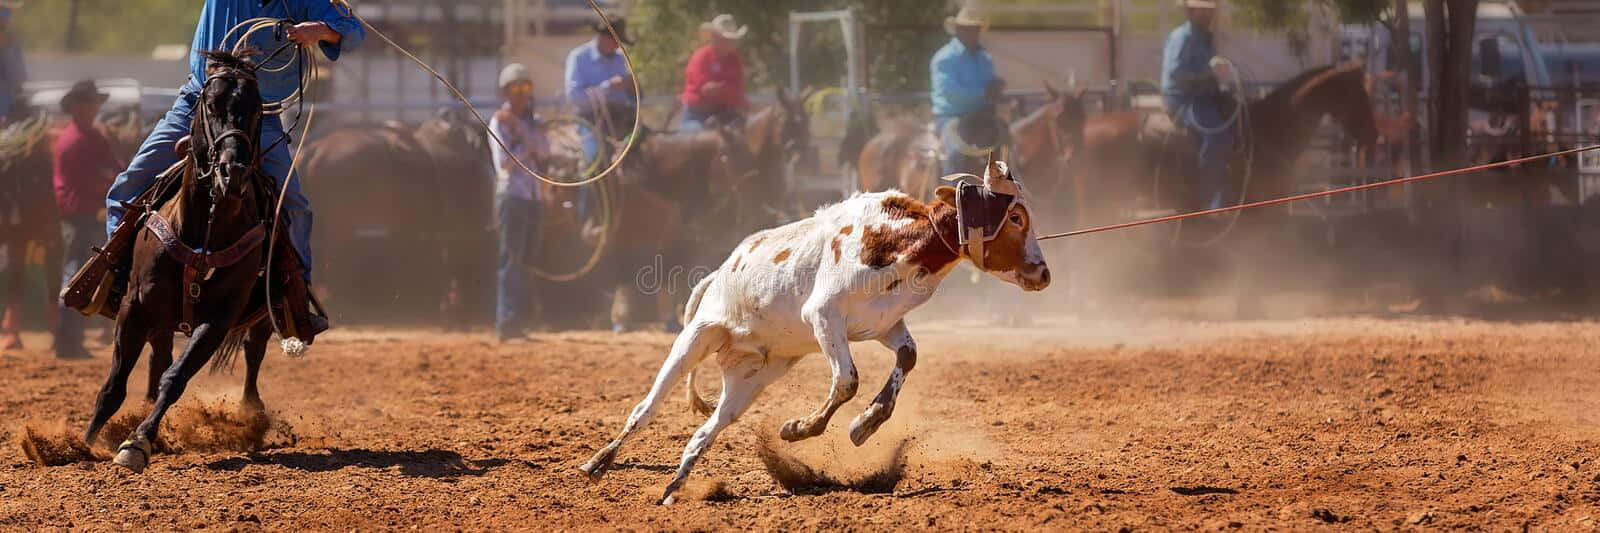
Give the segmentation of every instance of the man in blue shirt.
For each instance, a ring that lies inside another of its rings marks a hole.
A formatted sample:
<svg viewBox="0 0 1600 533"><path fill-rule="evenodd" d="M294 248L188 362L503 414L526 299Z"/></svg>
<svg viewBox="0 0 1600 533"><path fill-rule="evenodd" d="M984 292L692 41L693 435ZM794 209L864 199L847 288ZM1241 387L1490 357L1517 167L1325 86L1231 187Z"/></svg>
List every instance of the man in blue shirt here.
<svg viewBox="0 0 1600 533"><path fill-rule="evenodd" d="M123 202L132 202L151 185L159 174L180 160L174 145L189 134L193 111L205 80L205 60L199 53L208 50L232 50L242 30L231 37L226 36L236 25L251 18L264 17L289 20L293 23L284 34L286 38L303 46L318 47L329 60L337 60L344 51L357 47L365 37L365 31L357 20L327 0L205 0L191 48L191 74L173 106L138 150L127 170L119 175L107 194L107 234L111 234L124 215ZM271 150L261 155L261 168L282 186L284 180L291 180L282 206L292 242L304 266L303 278L309 283L312 261L310 242L313 221L310 204L302 194L297 180L288 175L292 159L289 140L278 115L267 115L262 120L260 146ZM273 72L293 61L294 55L286 52L266 64L257 72L259 89L264 101L273 102L286 98L299 88L299 64ZM260 50L263 56L276 50L283 44L268 30L253 35L249 44Z"/></svg>
<svg viewBox="0 0 1600 533"><path fill-rule="evenodd" d="M1190 20L1172 31L1166 42L1163 55L1162 88L1167 109L1176 122L1193 133L1200 141L1197 164L1189 189L1193 203L1189 208L1206 209L1221 207L1228 161L1234 141L1233 125L1230 121L1231 110L1210 63L1216 55L1213 28L1217 5L1214 0L1183 0Z"/></svg>
<svg viewBox="0 0 1600 533"><path fill-rule="evenodd" d="M0 127L6 124L13 105L21 96L22 85L26 77L26 73L20 40L10 26L14 8L19 5L10 2L0 1Z"/></svg>
<svg viewBox="0 0 1600 533"><path fill-rule="evenodd" d="M1004 94L1005 83L995 72L992 58L979 41L988 23L973 8L962 8L957 15L946 19L946 30L953 35L951 41L938 50L930 62L932 110L937 130L943 138L942 173L977 172L983 163L980 157L965 154L961 151L963 140L954 135L943 135L952 122L979 112L992 112L994 103Z"/></svg>
<svg viewBox="0 0 1600 533"><path fill-rule="evenodd" d="M594 39L573 49L568 55L565 66L565 98L574 107L578 116L603 129L602 133L615 140L619 140L631 130L634 117L633 87L625 60L619 52L620 45L600 20L591 25L595 35ZM593 158L598 151L595 137L589 132L584 132L584 154L586 158ZM631 47L634 43L627 33L626 20L614 20L613 25L622 43Z"/></svg>

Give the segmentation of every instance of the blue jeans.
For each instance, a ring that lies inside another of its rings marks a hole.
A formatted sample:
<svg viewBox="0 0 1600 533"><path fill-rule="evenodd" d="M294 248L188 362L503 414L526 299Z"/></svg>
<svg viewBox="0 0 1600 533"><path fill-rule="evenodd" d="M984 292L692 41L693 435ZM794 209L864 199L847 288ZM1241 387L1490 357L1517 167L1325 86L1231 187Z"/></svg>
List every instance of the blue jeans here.
<svg viewBox="0 0 1600 533"><path fill-rule="evenodd" d="M941 175L948 175L958 173L967 173L982 176L985 171L985 159L981 157L971 157L964 154L960 151L960 139L943 135L950 123L961 118L954 116L937 116L935 120L936 134L940 137L941 149ZM940 177L935 175L934 179Z"/></svg>
<svg viewBox="0 0 1600 533"><path fill-rule="evenodd" d="M93 254L92 247L103 246L102 225L96 214L78 214L61 217L61 226L64 247L63 274L63 287ZM54 343L57 354L68 354L83 347L85 317L76 311L62 306L60 317L54 336Z"/></svg>
<svg viewBox="0 0 1600 533"><path fill-rule="evenodd" d="M1224 96L1218 94L1182 97L1172 96L1167 97L1167 105L1182 126L1191 132L1200 142L1195 171L1190 182L1190 194L1195 207L1202 209L1214 209L1222 206L1224 192L1227 185L1227 164L1233 148L1236 124L1224 124L1230 118L1225 111Z"/></svg>
<svg viewBox="0 0 1600 533"><path fill-rule="evenodd" d="M531 294L527 280L524 262L530 249L534 248L538 234L533 223L537 220L538 204L534 201L511 197L500 193L496 197L496 214L499 233L499 249L496 278L497 283L496 331L500 339L520 335Z"/></svg>
<svg viewBox="0 0 1600 533"><path fill-rule="evenodd" d="M173 149L176 142L190 133L193 110L198 97L198 85L191 83L183 88L173 106L141 146L126 170L118 176L107 194L107 217L105 232L108 237L126 213L120 202L131 202L151 186L159 175L181 159ZM281 187L284 179L291 179L283 204L283 216L289 225L291 241L305 266L305 276L309 282L313 262L310 248L313 216L309 202L303 195L297 177L288 176L292 156L288 139L278 142L286 136L278 116L264 116L261 128L260 148L273 147L262 159L262 171L273 178L277 187Z"/></svg>
<svg viewBox="0 0 1600 533"><path fill-rule="evenodd" d="M740 111L733 109L711 108L706 107L684 106L679 128L679 132L694 132L703 131L706 127L705 123L714 117L722 120L722 124L737 120L740 116Z"/></svg>

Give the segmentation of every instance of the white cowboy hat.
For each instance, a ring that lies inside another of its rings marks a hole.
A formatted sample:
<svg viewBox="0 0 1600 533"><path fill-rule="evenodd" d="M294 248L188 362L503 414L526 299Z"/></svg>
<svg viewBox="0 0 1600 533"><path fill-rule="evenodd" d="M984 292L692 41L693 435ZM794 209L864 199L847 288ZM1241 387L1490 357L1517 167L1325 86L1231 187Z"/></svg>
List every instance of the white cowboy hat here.
<svg viewBox="0 0 1600 533"><path fill-rule="evenodd" d="M953 34L958 26L974 26L986 29L989 25L989 20L981 14L975 8L965 7L958 11L957 15L950 17L946 17L944 24L947 33Z"/></svg>
<svg viewBox="0 0 1600 533"><path fill-rule="evenodd" d="M724 38L732 40L739 40L745 37L749 30L748 25L738 25L732 14L720 14L707 23L703 27Z"/></svg>
<svg viewBox="0 0 1600 533"><path fill-rule="evenodd" d="M514 83L522 81L532 82L531 73L527 67L519 63L513 63L504 67L500 73L498 87L502 89Z"/></svg>
<svg viewBox="0 0 1600 533"><path fill-rule="evenodd" d="M1218 8L1218 2L1214 0L1177 0L1178 7L1206 9L1214 9Z"/></svg>

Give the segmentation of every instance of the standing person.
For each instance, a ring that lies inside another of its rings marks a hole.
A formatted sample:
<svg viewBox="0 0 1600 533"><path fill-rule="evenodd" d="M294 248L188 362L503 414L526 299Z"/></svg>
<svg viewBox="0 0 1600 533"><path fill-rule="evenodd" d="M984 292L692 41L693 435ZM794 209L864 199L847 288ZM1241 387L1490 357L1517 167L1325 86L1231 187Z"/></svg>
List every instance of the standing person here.
<svg viewBox="0 0 1600 533"><path fill-rule="evenodd" d="M92 254L92 248L101 246L104 241L100 212L103 207L103 194L110 186L113 178L123 167L110 142L102 133L95 121L108 94L100 92L92 80L84 80L75 84L61 99L61 108L71 119L58 136L52 148L54 197L60 214L64 248L63 283L70 279ZM63 309L54 336L54 349L57 359L88 359L90 355L83 345L84 316L71 310Z"/></svg>
<svg viewBox="0 0 1600 533"><path fill-rule="evenodd" d="M748 33L748 26L739 26L732 15L722 13L703 26L710 34L710 44L703 46L692 55L685 69L685 83L681 98L684 108L680 131L696 131L704 129L705 122L713 117L725 122L738 120L748 107L745 89L744 70L737 45Z"/></svg>
<svg viewBox="0 0 1600 533"><path fill-rule="evenodd" d="M930 62L932 110L937 130L942 137L943 152L941 156L943 174L970 172L983 167L984 160L966 155L960 150L961 140L952 135L943 135L950 123L977 113L990 112L1005 92L1006 83L996 74L992 58L980 41L989 22L974 8L963 8L953 17L947 17L944 28L953 38L937 51Z"/></svg>
<svg viewBox="0 0 1600 533"><path fill-rule="evenodd" d="M327 0L205 0L191 48L190 75L173 106L141 146L126 171L119 175L106 196L107 214L106 231L109 236L124 216L123 202L132 202L182 156L174 149L179 140L189 135L194 109L206 78L206 60L200 53L207 50L233 50L235 41L223 42L232 28L249 19L263 17L287 20L293 23L284 33L287 40L321 51L328 59L337 61L345 51L355 49L366 36L362 25L348 13ZM286 198L282 199L284 219L294 251L298 253L302 269L298 276L290 276L287 293L295 297L286 313L300 318L311 331L296 331L297 336L308 343L328 327L326 318L314 314L308 300L312 261L310 246L313 216L309 202L302 193L297 178L289 174L292 158L288 136L278 115L264 115L260 127L260 146L270 150L260 155L260 167L280 188L287 179ZM256 76L262 99L268 102L282 101L296 91L300 84L298 64L288 65L295 55L285 53L263 65ZM250 43L264 55L282 46L272 31L257 32Z"/></svg>
<svg viewBox="0 0 1600 533"><path fill-rule="evenodd" d="M22 3L0 0L0 127L6 126L13 104L21 97L22 84L26 79L26 70L20 40L11 28L11 19L15 10L21 7Z"/></svg>
<svg viewBox="0 0 1600 533"><path fill-rule="evenodd" d="M632 46L634 42L627 33L626 20L615 20L612 24L618 34L614 38L602 20L592 24L594 39L573 49L568 55L565 66L565 98L576 111L577 116L602 129L600 133L614 140L620 140L629 133L636 112L631 77L625 60L619 52L621 44ZM600 151L594 132L585 131L582 140L585 159L592 161Z"/></svg>
<svg viewBox="0 0 1600 533"><path fill-rule="evenodd" d="M1213 27L1217 4L1215 0L1179 0L1187 12L1188 21L1171 32L1164 46L1162 76L1162 91L1167 109L1177 123L1192 133L1200 142L1196 168L1190 186L1191 209L1212 209L1221 207L1227 163L1234 141L1233 127L1227 115L1229 105L1211 65L1216 55Z"/></svg>
<svg viewBox="0 0 1600 533"><path fill-rule="evenodd" d="M554 198L549 185L539 181L517 165L500 143L490 143L496 174L495 201L496 224L499 234L499 248L496 279L497 285L496 338L501 343L523 340L531 294L523 262L536 243L535 222L540 211L539 201ZM549 153L549 145L542 129L542 121L534 112L534 86L528 69L520 64L510 64L500 72L499 85L505 102L492 118L490 127L518 159L534 168Z"/></svg>

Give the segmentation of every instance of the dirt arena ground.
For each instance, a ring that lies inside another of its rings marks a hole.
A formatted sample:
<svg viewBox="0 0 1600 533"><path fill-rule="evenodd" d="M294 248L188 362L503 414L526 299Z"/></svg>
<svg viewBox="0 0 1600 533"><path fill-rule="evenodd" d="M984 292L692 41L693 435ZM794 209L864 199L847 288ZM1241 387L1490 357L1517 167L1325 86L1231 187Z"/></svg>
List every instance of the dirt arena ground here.
<svg viewBox="0 0 1600 533"><path fill-rule="evenodd" d="M135 476L102 459L51 468L33 465L16 444L26 428L81 431L108 360L61 363L48 359L43 335L30 335L33 350L0 354L0 529L174 530L571 529L688 530L735 529L1275 529L1406 529L1567 530L1600 528L1600 329L1593 322L1518 323L1350 318L1250 323L1153 322L1144 324L1054 323L1010 331L963 323L912 324L923 350L894 417L863 450L849 445L845 426L882 384L893 356L876 345L856 344L863 391L816 441L776 447L776 454L811 466L855 488L818 487L795 496L774 482L757 453L759 439L826 396L826 363L814 355L776 386L700 461L685 501L668 508L653 505L696 424L680 389L642 436L623 449L618 469L599 483L589 484L574 468L615 434L632 403L643 394L671 339L661 334L570 333L542 335L527 345L497 346L483 336L412 331L346 331L327 339L304 361L269 356L262 392L278 423L261 451L182 452L157 456L147 472ZM202 378L191 388L182 409L238 398L241 372ZM143 380L135 378L128 409L142 410Z"/></svg>

